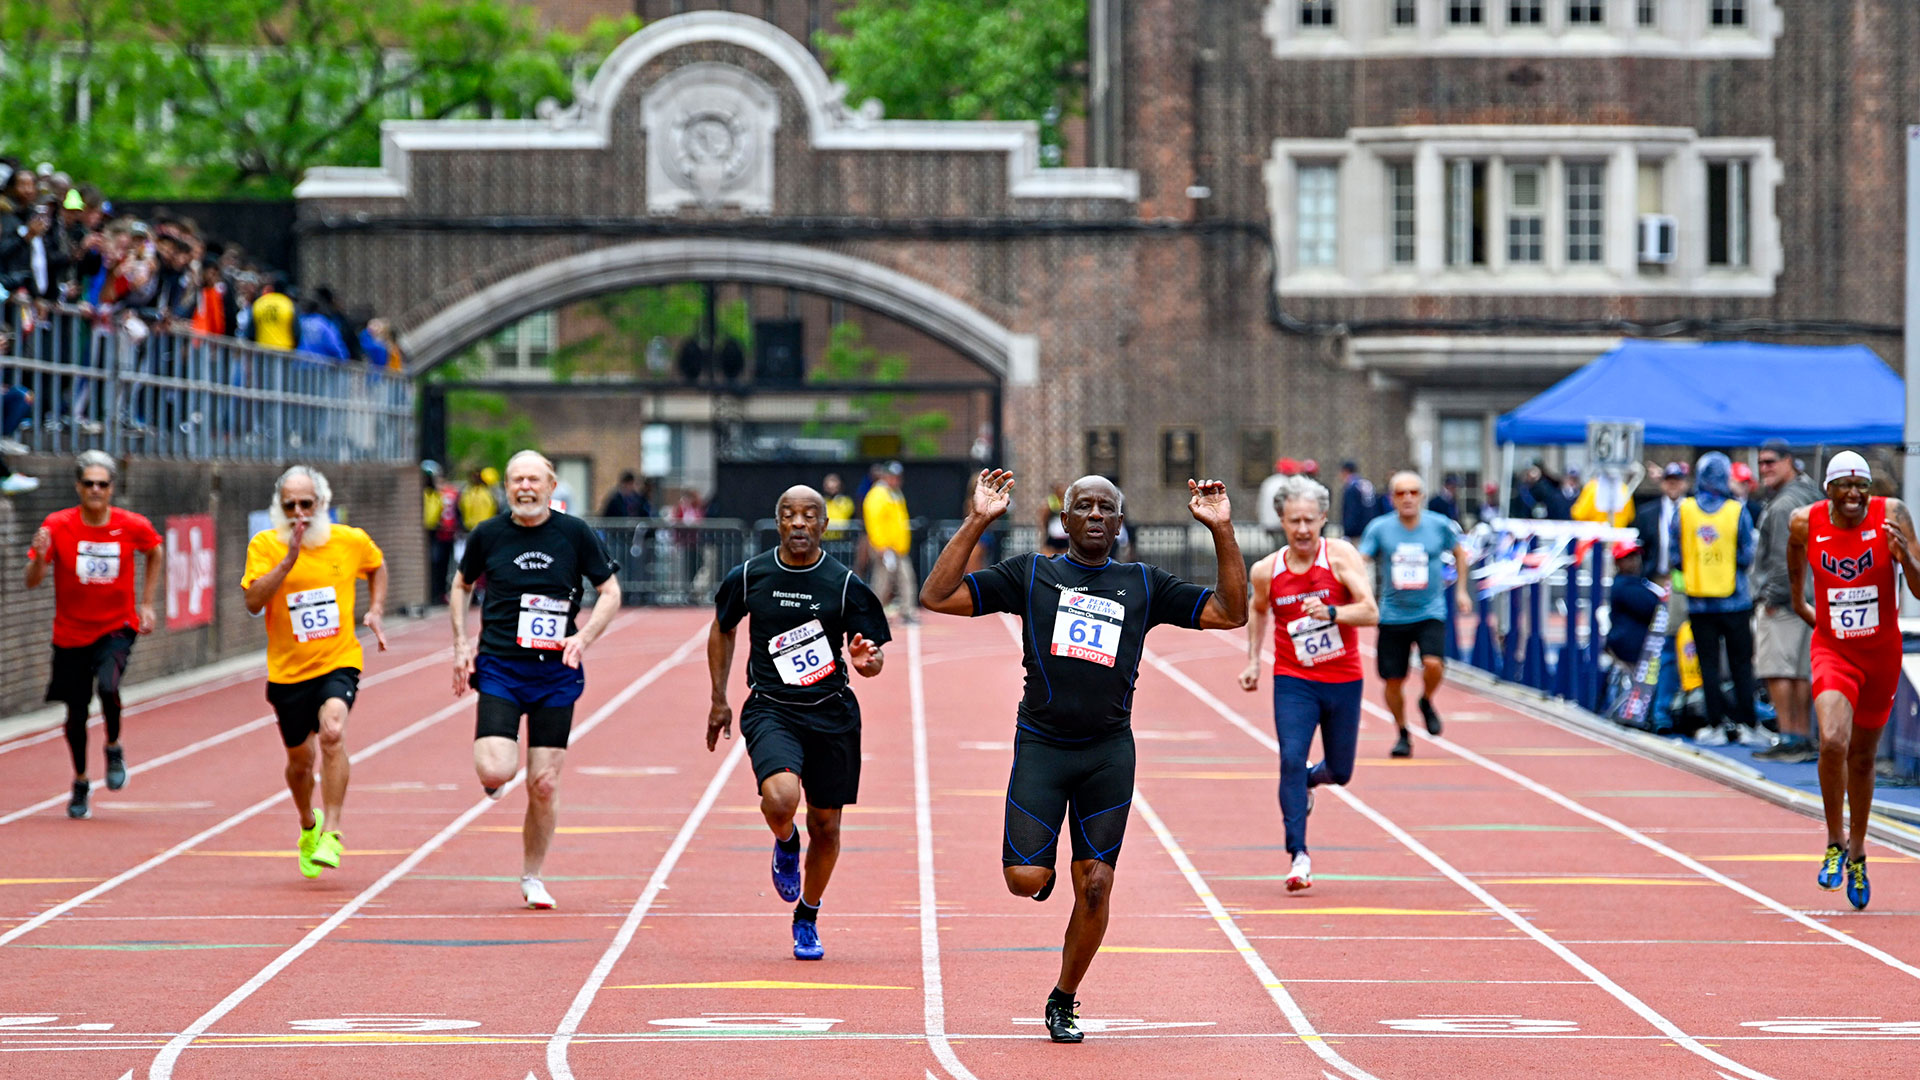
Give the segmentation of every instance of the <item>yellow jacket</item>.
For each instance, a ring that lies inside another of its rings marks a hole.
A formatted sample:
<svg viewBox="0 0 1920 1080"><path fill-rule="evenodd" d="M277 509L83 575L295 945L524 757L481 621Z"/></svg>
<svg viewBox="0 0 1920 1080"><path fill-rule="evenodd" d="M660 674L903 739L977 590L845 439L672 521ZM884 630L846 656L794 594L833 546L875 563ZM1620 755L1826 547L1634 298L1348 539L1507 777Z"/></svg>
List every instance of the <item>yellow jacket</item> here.
<svg viewBox="0 0 1920 1080"><path fill-rule="evenodd" d="M490 488L484 485L469 484L461 491L458 502L463 528L469 532L483 521L496 515L500 511Z"/></svg>
<svg viewBox="0 0 1920 1080"><path fill-rule="evenodd" d="M883 481L874 484L865 498L862 509L865 527L869 541L875 550L890 550L906 555L910 546L909 514L904 496Z"/></svg>
<svg viewBox="0 0 1920 1080"><path fill-rule="evenodd" d="M1597 477L1586 482L1572 507L1570 515L1574 521L1607 522L1609 516L1597 506L1597 489L1599 481ZM1635 508L1625 484L1621 482L1617 498L1621 508L1613 512L1611 525L1623 528L1633 527L1635 519Z"/></svg>

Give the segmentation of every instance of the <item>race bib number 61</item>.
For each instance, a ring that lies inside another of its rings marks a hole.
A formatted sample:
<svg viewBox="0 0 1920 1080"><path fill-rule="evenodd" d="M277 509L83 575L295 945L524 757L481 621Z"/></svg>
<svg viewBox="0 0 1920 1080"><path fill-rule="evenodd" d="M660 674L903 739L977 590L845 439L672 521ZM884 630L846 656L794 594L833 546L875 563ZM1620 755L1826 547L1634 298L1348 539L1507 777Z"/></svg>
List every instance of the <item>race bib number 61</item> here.
<svg viewBox="0 0 1920 1080"><path fill-rule="evenodd" d="M1051 649L1052 654L1084 660L1108 667L1115 666L1124 624L1125 607L1116 601L1081 592L1062 592L1056 611Z"/></svg>

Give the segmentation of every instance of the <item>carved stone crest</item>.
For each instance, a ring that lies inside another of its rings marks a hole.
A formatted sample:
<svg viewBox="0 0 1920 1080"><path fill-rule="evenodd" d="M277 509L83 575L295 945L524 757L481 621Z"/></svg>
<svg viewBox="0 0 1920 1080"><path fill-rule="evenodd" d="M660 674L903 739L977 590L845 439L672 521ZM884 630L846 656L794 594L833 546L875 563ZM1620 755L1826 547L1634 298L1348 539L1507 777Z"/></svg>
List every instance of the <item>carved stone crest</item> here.
<svg viewBox="0 0 1920 1080"><path fill-rule="evenodd" d="M749 212L764 213L772 211L774 137L779 121L777 96L764 82L740 68L716 63L694 63L671 73L649 90L642 103L648 146L647 161L648 207L652 213L673 213L690 204L707 210L732 205Z"/></svg>

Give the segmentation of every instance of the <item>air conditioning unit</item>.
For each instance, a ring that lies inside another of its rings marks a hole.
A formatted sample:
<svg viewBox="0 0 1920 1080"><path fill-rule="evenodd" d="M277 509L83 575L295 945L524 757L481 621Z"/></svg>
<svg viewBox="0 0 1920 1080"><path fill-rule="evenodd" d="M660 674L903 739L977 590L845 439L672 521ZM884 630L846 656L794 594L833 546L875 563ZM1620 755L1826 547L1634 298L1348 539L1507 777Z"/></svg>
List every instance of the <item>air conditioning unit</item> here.
<svg viewBox="0 0 1920 1080"><path fill-rule="evenodd" d="M1639 262L1643 264L1671 264L1676 260L1677 240L1677 221L1673 216L1664 214L1642 214L1639 218Z"/></svg>

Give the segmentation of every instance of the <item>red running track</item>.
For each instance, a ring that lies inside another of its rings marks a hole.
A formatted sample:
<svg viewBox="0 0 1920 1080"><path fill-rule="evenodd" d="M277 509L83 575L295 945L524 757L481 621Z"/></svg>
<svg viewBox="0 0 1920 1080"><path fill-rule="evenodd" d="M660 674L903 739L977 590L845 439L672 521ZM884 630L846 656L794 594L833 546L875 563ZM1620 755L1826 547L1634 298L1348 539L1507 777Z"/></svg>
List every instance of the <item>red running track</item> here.
<svg viewBox="0 0 1920 1080"><path fill-rule="evenodd" d="M358 757L346 815L347 862L313 883L297 875L278 742L266 712L259 685L219 686L130 719L125 739L134 765L177 754L96 799L96 819L72 823L55 803L0 826L0 1075L30 1077L468 1077L893 1076L991 1080L1048 1074L1385 1077L1910 1075L1920 1044L1916 863L1875 848L1875 907L1858 914L1811 883L1821 830L1809 819L1570 732L1450 684L1439 696L1449 729L1403 762L1386 758L1392 730L1370 703L1354 785L1320 795L1311 827L1317 885L1285 894L1268 691L1241 693L1242 638L1160 630L1135 698L1139 791L1119 870L1108 944L1080 992L1087 1043L1057 1048L1038 1027L1069 905L1009 897L998 874L999 827L1020 669L1008 623L933 618L892 647L887 672L858 686L866 722L862 803L848 812L841 865L822 916L825 962L792 961L787 912L766 879L769 842L738 742L705 751L704 612L630 611L593 651L548 872L558 911L518 908L519 791L484 802L471 773L472 699L452 703L438 630L406 635L371 663L348 738ZM0 819L60 794L65 749L54 739L0 755Z"/></svg>

